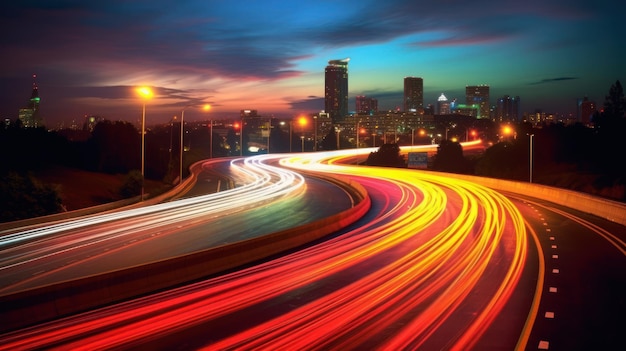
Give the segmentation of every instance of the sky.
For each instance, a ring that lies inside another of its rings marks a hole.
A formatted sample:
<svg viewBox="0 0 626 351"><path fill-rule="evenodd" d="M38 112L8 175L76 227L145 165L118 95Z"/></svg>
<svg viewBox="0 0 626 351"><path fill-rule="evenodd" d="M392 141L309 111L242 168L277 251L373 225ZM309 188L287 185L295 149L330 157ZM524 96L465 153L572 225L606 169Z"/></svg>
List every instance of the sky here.
<svg viewBox="0 0 626 351"><path fill-rule="evenodd" d="M576 98L587 97L601 106L612 84L626 81L626 2L611 0L566 0L470 1L374 0L224 1L220 0L136 1L33 0L9 2L0 6L0 118L16 119L20 108L27 106L35 78L41 99L40 112L49 129L83 120L85 115L97 115L112 120L140 121L145 103L146 124L165 123L185 111L185 121L238 117L240 109L255 109L262 115L286 118L319 112L324 109L324 69L329 60L349 58L349 109L354 109L354 96L363 95L378 99L380 111L402 107L403 79L408 76L424 78L424 104L435 104L441 94L464 103L466 85L490 85L490 103L503 95L520 96L522 112L576 113ZM155 96L145 101L135 92L138 86L151 86ZM206 102L213 106L208 113L199 107Z"/></svg>

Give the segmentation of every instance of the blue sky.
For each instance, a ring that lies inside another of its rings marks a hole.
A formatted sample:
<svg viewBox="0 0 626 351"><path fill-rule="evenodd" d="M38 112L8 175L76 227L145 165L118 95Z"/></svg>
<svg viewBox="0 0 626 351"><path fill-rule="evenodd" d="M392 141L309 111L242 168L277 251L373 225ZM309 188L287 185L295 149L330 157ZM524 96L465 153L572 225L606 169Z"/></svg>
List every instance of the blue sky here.
<svg viewBox="0 0 626 351"><path fill-rule="evenodd" d="M349 92L352 109L354 95L365 95L379 99L379 109L392 109L402 104L403 77L409 76L424 77L425 103L434 103L440 94L463 101L465 85L488 84L491 88L491 104L502 95L520 95L524 112L541 109L547 112L575 113L575 99L587 96L601 105L611 85L626 78L626 27L624 23L626 6L623 2L602 0L594 2L574 0L486 1L315 1L111 1L93 2L67 0L63 1L17 1L4 5L0 15L1 45L0 68L0 117L15 119L19 108L26 104L32 87L32 75L36 74L40 93L42 114L49 126L82 119L85 114L136 122L141 116L142 102L132 88L146 84L155 90L155 97L147 103L147 121L158 123L166 122L186 108L185 117L191 119L236 118L240 109L257 109L261 114L286 117L323 110L324 68L329 60L349 57ZM195 107L204 101L213 106L209 116Z"/></svg>

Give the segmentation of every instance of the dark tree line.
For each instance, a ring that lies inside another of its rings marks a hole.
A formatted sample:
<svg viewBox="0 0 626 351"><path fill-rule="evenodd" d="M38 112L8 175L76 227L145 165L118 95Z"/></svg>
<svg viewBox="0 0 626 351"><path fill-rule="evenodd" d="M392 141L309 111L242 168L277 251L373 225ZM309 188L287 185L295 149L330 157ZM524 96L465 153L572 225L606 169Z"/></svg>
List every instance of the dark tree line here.
<svg viewBox="0 0 626 351"><path fill-rule="evenodd" d="M91 133L80 131L48 131L43 128L22 128L19 123L0 126L0 147L3 151L0 161L0 198L2 202L0 221L7 221L61 212L62 208L58 189L53 185L40 183L33 175L58 166L109 174L126 174L126 180L119 190L120 197L131 197L139 194L142 186L141 170L141 132L131 123L120 121L102 121L97 124ZM146 131L145 140L145 179L164 181L168 185L179 175L180 165L180 123L152 128ZM185 177L190 164L209 157L210 143L210 132L208 127L189 130L185 136L185 148L183 169ZM218 133L213 134L213 157L228 156L228 148Z"/></svg>
<svg viewBox="0 0 626 351"><path fill-rule="evenodd" d="M430 168L434 170L522 181L530 181L531 161L533 182L590 193L626 202L626 150L625 146L626 132L626 104L621 84L618 80L610 89L602 109L593 116L593 129L581 124L565 125L561 123L544 124L538 127L525 122L515 126L517 137L495 143L479 156L469 157L463 155L462 146L457 142L443 140L439 145L437 153L432 159ZM395 165L400 150L385 145L386 151L381 150L371 154L367 164L375 165ZM489 131L498 130L494 122L492 126L485 126ZM531 157L531 134L533 144ZM384 160L377 159L384 156Z"/></svg>

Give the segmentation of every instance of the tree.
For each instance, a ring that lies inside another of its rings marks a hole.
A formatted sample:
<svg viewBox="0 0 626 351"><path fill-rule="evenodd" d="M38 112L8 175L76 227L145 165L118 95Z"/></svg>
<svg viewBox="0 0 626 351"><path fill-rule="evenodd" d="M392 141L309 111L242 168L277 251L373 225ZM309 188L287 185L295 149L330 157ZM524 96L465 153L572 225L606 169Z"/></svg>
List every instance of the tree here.
<svg viewBox="0 0 626 351"><path fill-rule="evenodd" d="M127 174L124 182L120 188L119 192L122 197L127 198L140 195L143 182L143 179L140 170L132 170Z"/></svg>
<svg viewBox="0 0 626 351"><path fill-rule="evenodd" d="M619 80L617 80L616 83L611 86L609 90L609 94L605 97L604 106L604 112L608 117L617 119L625 117L626 105L626 101L624 97L624 92L621 84Z"/></svg>
<svg viewBox="0 0 626 351"><path fill-rule="evenodd" d="M109 121L101 121L95 127L90 142L93 147L96 154L93 155L96 161L95 166L95 171L114 174L127 173L132 169L136 169L140 167L141 149L141 135L133 125L128 122L120 121L113 122Z"/></svg>
<svg viewBox="0 0 626 351"><path fill-rule="evenodd" d="M400 153L400 147L396 143L392 144L384 144L379 147L378 151L371 152L367 159L366 164L372 166L400 167L406 167L406 164L404 158Z"/></svg>
<svg viewBox="0 0 626 351"><path fill-rule="evenodd" d="M464 158L462 146L459 142L455 142L448 140L443 140L438 147L433 163L433 167L435 170L454 173L460 173L464 174L471 173L471 170L469 166L469 162Z"/></svg>
<svg viewBox="0 0 626 351"><path fill-rule="evenodd" d="M16 172L10 172L0 179L0 221L5 222L53 214L62 211L62 202L57 187L49 184L44 184L29 174L23 175Z"/></svg>
<svg viewBox="0 0 626 351"><path fill-rule="evenodd" d="M603 111L598 114L594 115L594 125L596 132L596 139L594 143L596 149L594 150L596 163L600 171L614 176L618 175L623 178L622 182L626 182L626 164L623 159L623 154L618 151L623 149L623 145L624 133L626 133L626 101L624 97L624 92L621 83L618 81L610 87L608 95L605 98Z"/></svg>

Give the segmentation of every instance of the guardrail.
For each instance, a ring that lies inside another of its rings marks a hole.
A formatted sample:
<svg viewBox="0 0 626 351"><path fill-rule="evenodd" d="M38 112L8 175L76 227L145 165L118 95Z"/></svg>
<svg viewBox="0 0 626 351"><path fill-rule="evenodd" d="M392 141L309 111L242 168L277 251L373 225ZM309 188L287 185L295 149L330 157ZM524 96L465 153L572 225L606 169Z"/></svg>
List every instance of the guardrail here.
<svg viewBox="0 0 626 351"><path fill-rule="evenodd" d="M616 201L601 198L587 194L538 184L492 178L488 178L473 176L438 172L443 175L454 178L466 180L497 190L530 196L539 199L544 200L586 213L592 214L601 218L626 226L626 204Z"/></svg>
<svg viewBox="0 0 626 351"><path fill-rule="evenodd" d="M337 176L330 176L324 178L344 187L354 198L355 205L349 209L321 220L271 234L186 255L88 277L58 283L13 293L0 297L0 314L2 318L0 325L0 332L6 332L49 320L84 311L174 286L251 263L314 241L343 228L359 219L369 210L371 203L367 191L359 184Z"/></svg>
<svg viewBox="0 0 626 351"><path fill-rule="evenodd" d="M345 188L355 200L355 207L325 219L257 238L205 250L191 254L97 275L59 283L14 293L0 297L0 332L5 332L48 320L117 302L235 268L308 243L338 230L356 221L368 211L371 204L368 193L360 184L336 175L323 175L311 173L311 175L337 184ZM626 204L599 198L587 194L530 183L447 173L442 173L446 176L470 181L496 190L522 194L538 198L598 216L626 226ZM197 171L204 161L191 165L192 175L172 191L150 200L157 202L166 201L192 187L196 180Z"/></svg>

